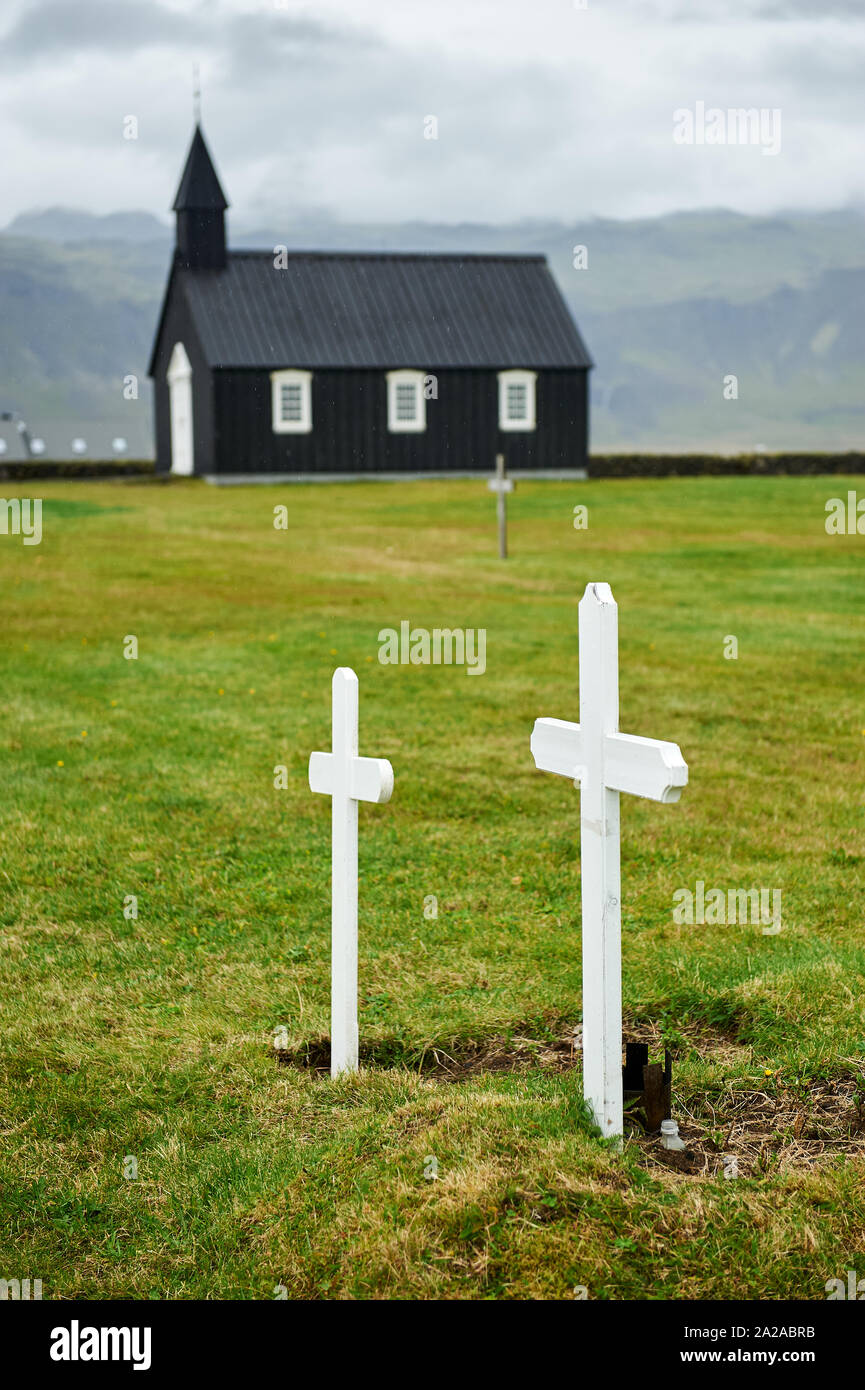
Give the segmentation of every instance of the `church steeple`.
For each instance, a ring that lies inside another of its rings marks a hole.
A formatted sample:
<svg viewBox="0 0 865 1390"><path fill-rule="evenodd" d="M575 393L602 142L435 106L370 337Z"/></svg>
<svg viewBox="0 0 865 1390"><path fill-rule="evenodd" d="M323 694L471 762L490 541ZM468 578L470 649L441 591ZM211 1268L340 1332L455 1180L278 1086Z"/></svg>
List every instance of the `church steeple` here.
<svg viewBox="0 0 865 1390"><path fill-rule="evenodd" d="M173 207L176 214L176 261L185 268L222 269L226 265L225 211L228 206L200 128L197 124Z"/></svg>

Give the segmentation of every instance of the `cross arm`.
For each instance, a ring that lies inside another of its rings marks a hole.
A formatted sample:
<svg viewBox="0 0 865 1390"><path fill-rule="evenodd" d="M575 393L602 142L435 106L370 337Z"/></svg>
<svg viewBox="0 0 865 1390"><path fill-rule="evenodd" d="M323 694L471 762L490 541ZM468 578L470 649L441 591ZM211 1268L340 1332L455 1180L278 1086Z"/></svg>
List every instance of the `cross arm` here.
<svg viewBox="0 0 865 1390"><path fill-rule="evenodd" d="M604 785L609 789L667 803L678 801L688 780L688 770L678 744L615 732L604 735L603 766ZM531 738L531 751L537 769L570 778L579 785L584 773L583 735L579 724L552 718L538 718L535 723Z"/></svg>
<svg viewBox="0 0 865 1390"><path fill-rule="evenodd" d="M392 765L388 760L355 756L350 759L348 794L350 798L382 804L388 802L393 792L394 776ZM333 795L335 788L335 759L332 753L312 752L309 761L309 784L312 792Z"/></svg>
<svg viewBox="0 0 865 1390"><path fill-rule="evenodd" d="M381 804L389 801L393 790L394 782L394 773L390 760L364 757L354 757L351 762L350 781L350 796L355 799Z"/></svg>
<svg viewBox="0 0 865 1390"><path fill-rule="evenodd" d="M674 743L615 732L606 735L604 741L604 783L610 789L666 803L677 802L688 781L688 769L678 745Z"/></svg>
<svg viewBox="0 0 865 1390"><path fill-rule="evenodd" d="M312 792L323 794L332 794L334 787L333 765L334 761L333 754L321 752L311 752L309 762L309 785Z"/></svg>
<svg viewBox="0 0 865 1390"><path fill-rule="evenodd" d="M552 718L544 717L536 719L531 738L530 747L537 769L579 781L583 771L582 735L579 724Z"/></svg>

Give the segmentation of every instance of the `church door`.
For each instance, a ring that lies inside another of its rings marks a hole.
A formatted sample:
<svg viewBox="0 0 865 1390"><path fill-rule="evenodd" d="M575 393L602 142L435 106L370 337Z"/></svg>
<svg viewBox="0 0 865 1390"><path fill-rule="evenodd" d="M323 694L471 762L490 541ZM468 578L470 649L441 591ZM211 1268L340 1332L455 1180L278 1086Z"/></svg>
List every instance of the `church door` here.
<svg viewBox="0 0 865 1390"><path fill-rule="evenodd" d="M192 387L192 372L191 365L182 343L178 342L174 347L167 372L170 404L171 473L189 475L193 473L194 463Z"/></svg>

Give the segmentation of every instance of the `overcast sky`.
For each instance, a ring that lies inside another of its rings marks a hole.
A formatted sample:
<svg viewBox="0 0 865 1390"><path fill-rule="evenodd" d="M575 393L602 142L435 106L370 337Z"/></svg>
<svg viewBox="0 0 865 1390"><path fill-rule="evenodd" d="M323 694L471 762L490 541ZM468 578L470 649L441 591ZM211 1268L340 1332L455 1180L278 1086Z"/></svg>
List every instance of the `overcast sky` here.
<svg viewBox="0 0 865 1390"><path fill-rule="evenodd" d="M589 216L633 217L708 206L760 213L791 207L822 209L865 203L862 139L865 113L865 0L587 0L472 0L19 0L3 0L0 33L0 227L22 210L59 204L101 212L143 208L165 217L175 192L192 127L191 72L200 63L204 128L237 224L260 224L315 210L348 220L509 221L527 217L579 220ZM773 157L757 146L681 146L673 143L673 111L705 106L780 109L781 146ZM123 139L123 119L138 117L138 140ZM438 140L424 139L424 119L438 120Z"/></svg>

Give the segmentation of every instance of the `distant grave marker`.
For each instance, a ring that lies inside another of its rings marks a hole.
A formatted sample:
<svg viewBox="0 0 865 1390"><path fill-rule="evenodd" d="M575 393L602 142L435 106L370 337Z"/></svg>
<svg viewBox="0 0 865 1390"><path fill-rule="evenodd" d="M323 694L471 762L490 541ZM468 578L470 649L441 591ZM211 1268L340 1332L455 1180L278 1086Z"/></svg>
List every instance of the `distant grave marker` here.
<svg viewBox="0 0 865 1390"><path fill-rule="evenodd" d="M496 459L496 475L488 481L487 487L497 495L497 510L499 557L503 559L507 558L507 494L514 490L514 481L506 476L505 458L503 454L497 454Z"/></svg>
<svg viewBox="0 0 865 1390"><path fill-rule="evenodd" d="M607 583L589 583L579 606L579 724L551 718L537 718L531 738L531 751L537 768L573 779L580 792L582 913L584 1095L604 1136L623 1135L620 840L619 797L622 792L664 802L677 802L688 779L688 769L677 744L619 733L617 606Z"/></svg>

